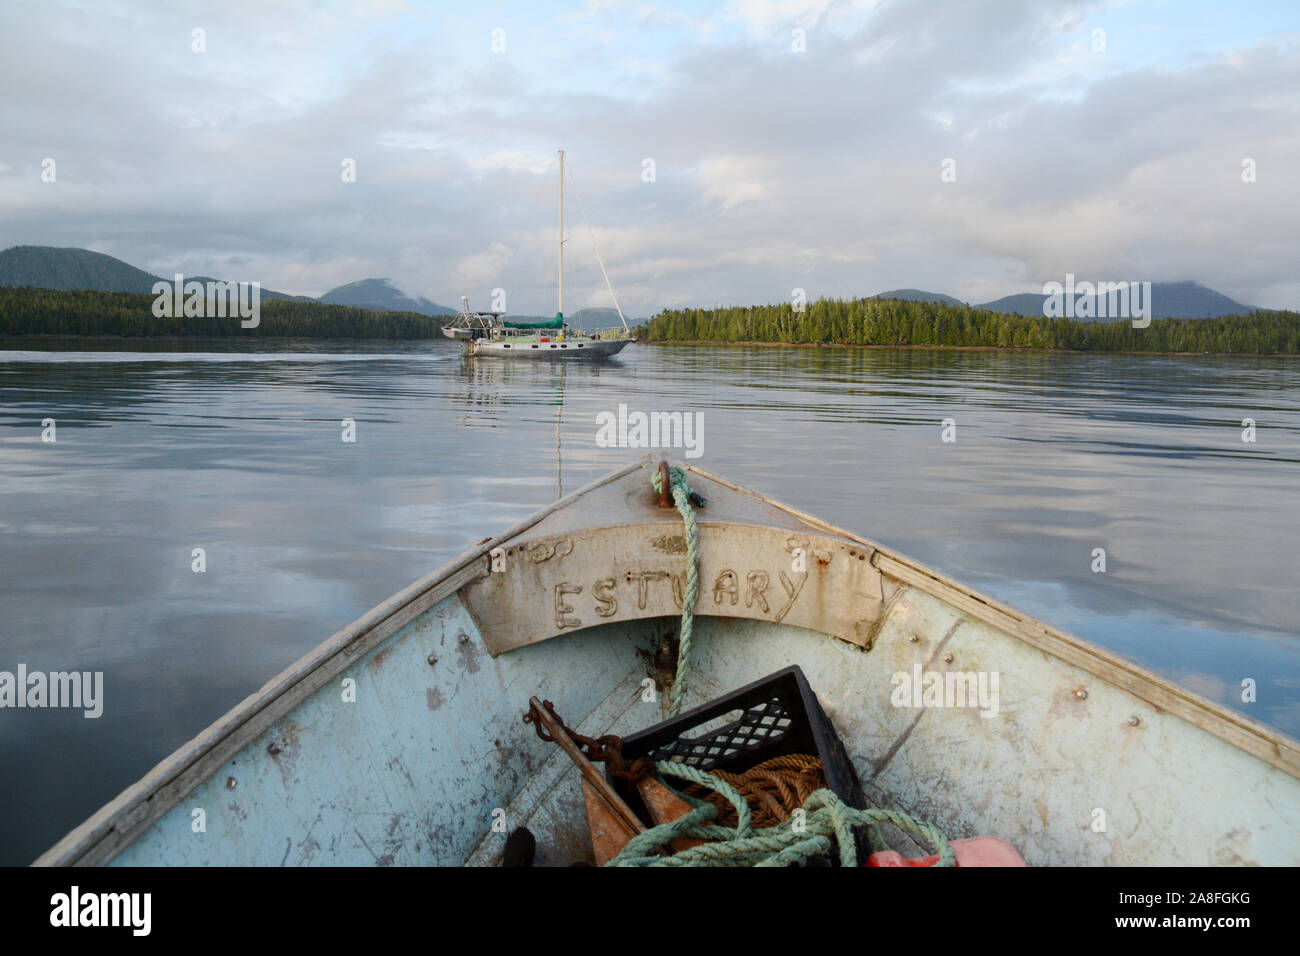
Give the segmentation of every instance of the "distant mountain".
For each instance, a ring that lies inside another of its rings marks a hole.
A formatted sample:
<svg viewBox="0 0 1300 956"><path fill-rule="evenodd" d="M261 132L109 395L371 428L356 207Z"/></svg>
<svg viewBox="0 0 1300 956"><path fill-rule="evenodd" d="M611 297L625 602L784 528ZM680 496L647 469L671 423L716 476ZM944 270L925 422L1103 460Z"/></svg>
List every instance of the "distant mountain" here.
<svg viewBox="0 0 1300 956"><path fill-rule="evenodd" d="M0 286L26 286L57 290L92 290L110 292L151 293L157 281L173 281L171 277L158 277L113 257L85 249L44 246L17 246L0 251ZM451 316L458 311L423 298L407 296L388 279L363 279L334 288L316 300L308 296L294 296L262 288L262 298L312 301L356 307L376 311L408 311L430 316ZM1152 317L1206 318L1260 311L1195 282L1152 283ZM1040 293L1024 293L1003 297L974 308L1025 315L1043 315L1044 296ZM620 326L616 309L591 307L565 316L573 327L584 329ZM909 288L885 291L872 298L938 303L955 307L966 304L949 295ZM553 319L553 313L545 316L513 316L525 320ZM216 281L207 277L189 276L187 280ZM1098 316L1097 297L1093 297L1093 315ZM1098 321L1112 321L1115 317L1099 317Z"/></svg>
<svg viewBox="0 0 1300 956"><path fill-rule="evenodd" d="M439 305L423 297L412 298L406 295L387 278L355 281L332 289L319 298L321 303L352 306L377 311L407 311L430 315L455 315L457 310Z"/></svg>
<svg viewBox="0 0 1300 956"><path fill-rule="evenodd" d="M586 330L621 327L622 323L617 310L609 307L583 308L570 315L566 315L566 319L572 328ZM634 320L628 319L629 325L636 324Z"/></svg>
<svg viewBox="0 0 1300 956"><path fill-rule="evenodd" d="M43 246L15 246L0 252L0 286L31 287L59 290L86 290L151 294L157 281L173 282L171 276L159 277L137 268L111 256L84 249ZM387 279L369 279L338 287L316 300L309 296L295 296L264 288L259 291L262 298L308 301L347 305L379 311L411 311L429 315L454 315L455 310L438 305L424 298L412 299L406 296ZM186 276L186 281L222 281L205 276Z"/></svg>
<svg viewBox="0 0 1300 956"><path fill-rule="evenodd" d="M0 252L0 286L25 286L61 290L85 289L116 292L149 293L158 278L113 257L84 249L40 246L15 246Z"/></svg>
<svg viewBox="0 0 1300 956"><path fill-rule="evenodd" d="M1151 318L1203 318L1254 312L1259 310L1254 307L1241 304L1218 292L1192 281L1171 283L1151 283ZM1043 315L1045 296L1040 293L1023 293L1008 296L977 306L981 309L1023 315ZM1099 316L1098 296L1090 296L1093 316ZM1099 317L1097 321L1116 321L1116 316Z"/></svg>
<svg viewBox="0 0 1300 956"><path fill-rule="evenodd" d="M904 288L880 293L872 298L936 303L952 306L961 306L967 303L945 294L909 288Z"/></svg>
<svg viewBox="0 0 1300 956"><path fill-rule="evenodd" d="M975 306L979 309L997 312L1024 315L1042 315L1045 296L1038 293L1022 293L1007 296Z"/></svg>
<svg viewBox="0 0 1300 956"><path fill-rule="evenodd" d="M279 299L311 302L316 300L309 296L287 294L263 288L259 292L261 299ZM195 281L203 283L222 281L206 276L185 276L185 282ZM172 281L165 278L163 281Z"/></svg>
<svg viewBox="0 0 1300 956"><path fill-rule="evenodd" d="M85 249L43 246L17 246L0 251L0 286L29 287L59 290L86 290L151 294L157 281L172 282L172 277L158 277L110 256ZM264 298L310 300L310 297L290 295L262 288L259 294ZM220 281L204 276L187 276L185 281Z"/></svg>

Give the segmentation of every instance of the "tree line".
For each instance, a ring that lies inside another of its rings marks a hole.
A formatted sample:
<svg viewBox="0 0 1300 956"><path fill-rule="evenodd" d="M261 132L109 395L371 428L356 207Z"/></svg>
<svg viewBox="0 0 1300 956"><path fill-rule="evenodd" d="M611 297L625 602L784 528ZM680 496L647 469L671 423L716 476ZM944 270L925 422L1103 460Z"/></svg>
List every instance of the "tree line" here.
<svg viewBox="0 0 1300 956"><path fill-rule="evenodd" d="M874 299L819 299L798 313L788 304L722 308L665 310L635 330L638 340L654 342L760 342L764 343L1023 348L1138 352L1196 352L1252 354L1300 354L1300 312L1266 311L1214 318L1153 320L1147 328L1133 328L1131 321L1095 322L1010 314L936 303ZM0 335L232 338L269 337L415 340L440 337L440 319L409 312L385 312L299 300L265 299L260 304L260 325L242 329L239 317L161 317L154 315L152 294L0 287Z"/></svg>
<svg viewBox="0 0 1300 956"><path fill-rule="evenodd" d="M259 337L387 339L426 339L440 336L439 319L410 312L379 312L355 307L281 299L263 299L260 303L260 324L254 328L242 328L240 317L159 317L153 313L154 295L83 290L52 290L22 287L0 287L0 336L42 335L47 336L81 335L90 336L224 338Z"/></svg>
<svg viewBox="0 0 1300 956"><path fill-rule="evenodd" d="M822 299L805 305L804 312L795 312L790 304L704 309L665 310L635 330L638 340L656 342L758 342L763 343L1022 348L1140 352L1190 352L1272 354L1300 354L1300 313L1289 311L1265 311L1213 318L1152 320L1147 328L1134 328L1131 321L1094 322L1013 314L936 303L869 298L848 300Z"/></svg>

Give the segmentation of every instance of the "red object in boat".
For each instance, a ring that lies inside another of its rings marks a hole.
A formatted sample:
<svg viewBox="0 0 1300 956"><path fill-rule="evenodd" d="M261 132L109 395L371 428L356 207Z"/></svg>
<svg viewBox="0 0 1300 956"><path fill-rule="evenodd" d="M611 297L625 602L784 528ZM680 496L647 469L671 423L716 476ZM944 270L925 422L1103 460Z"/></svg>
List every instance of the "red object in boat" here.
<svg viewBox="0 0 1300 956"><path fill-rule="evenodd" d="M541 342L549 342L551 338L545 337L543 337L538 340Z"/></svg>
<svg viewBox="0 0 1300 956"><path fill-rule="evenodd" d="M1016 850L1007 842L992 836L951 841L957 867L1027 867L1026 863ZM919 858L905 858L892 849L871 854L865 865L869 867L932 867L940 860L938 855Z"/></svg>

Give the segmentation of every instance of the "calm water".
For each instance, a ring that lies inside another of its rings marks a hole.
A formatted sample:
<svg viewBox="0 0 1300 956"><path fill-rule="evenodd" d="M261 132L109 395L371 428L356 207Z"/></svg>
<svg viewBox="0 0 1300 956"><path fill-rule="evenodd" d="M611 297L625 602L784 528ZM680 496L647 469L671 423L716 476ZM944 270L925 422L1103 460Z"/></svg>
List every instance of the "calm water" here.
<svg viewBox="0 0 1300 956"><path fill-rule="evenodd" d="M704 412L704 468L864 534L1295 735L1300 735L1300 598L1294 586L1300 549L1300 364L1279 360L633 346L615 364L569 366L462 359L454 344L282 344L273 351L230 353L188 343L156 351L0 351L0 669L104 671L105 713L96 721L69 711L0 709L0 863L25 863L276 672L380 601L475 542L547 504L556 494L556 419L561 415L563 487L569 491L643 454L595 446L595 416L625 401L631 409ZM1242 704L1239 685L1247 676L1258 682L1258 702ZM942 444L940 420L956 419L957 442ZM41 443L43 418L57 420L57 442ZM1243 444L1241 420L1258 422L1257 443ZM207 573L190 571L195 547L206 549ZM1090 571L1097 547L1107 549L1107 574ZM356 443L340 441L344 418L356 421Z"/></svg>

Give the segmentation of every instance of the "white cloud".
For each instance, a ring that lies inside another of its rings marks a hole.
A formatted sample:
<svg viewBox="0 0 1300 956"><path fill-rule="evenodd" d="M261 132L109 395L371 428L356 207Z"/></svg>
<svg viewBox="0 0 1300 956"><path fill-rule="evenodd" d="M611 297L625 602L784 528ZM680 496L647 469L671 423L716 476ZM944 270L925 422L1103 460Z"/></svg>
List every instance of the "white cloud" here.
<svg viewBox="0 0 1300 956"><path fill-rule="evenodd" d="M852 296L900 286L930 287L976 301L1034 287L1065 272L1133 271L1156 280L1195 278L1247 302L1296 306L1294 213L1300 202L1300 50L1268 40L1146 69L1131 62L1137 42L1110 23L1106 58L1078 46L1101 6L1071 2L843 3L785 0L730 5L703 17L690 7L634 1L591 3L573 20L520 5L509 17L510 54L489 59L484 38L501 9L369 3L360 17L345 3L271 6L240 0L204 11L210 52L193 55L185 29L161 8L42 5L40 18L0 6L0 114L0 246L31 243L96 247L152 271L214 272L226 262L258 273L265 288L314 293L360 278L390 275L407 291L445 303L506 286L514 308L541 314L554 303L554 150L567 148L603 253L628 314L650 314L678 295L778 301L801 283L813 294ZM566 264L576 302L606 294L573 203ZM810 56L785 56L766 39L786 36L793 23L810 27ZM39 182L41 156L58 158L58 185ZM1258 182L1240 182L1240 160L1257 159ZM340 182L342 158L357 159L358 182ZM940 182L940 161L956 158L958 182ZM656 160L656 182L641 181L643 158ZM613 30L612 45L591 39Z"/></svg>
<svg viewBox="0 0 1300 956"><path fill-rule="evenodd" d="M461 256L455 263L453 274L453 283L460 289L475 291L494 288L501 284L503 272L513 257L513 250L502 242L492 242L487 250ZM465 293L457 291L457 295Z"/></svg>
<svg viewBox="0 0 1300 956"><path fill-rule="evenodd" d="M880 5L880 0L731 0L723 15L725 20L742 23L756 36L767 38L779 34L787 35L793 27L809 28L821 22L833 23L854 18L870 11Z"/></svg>

